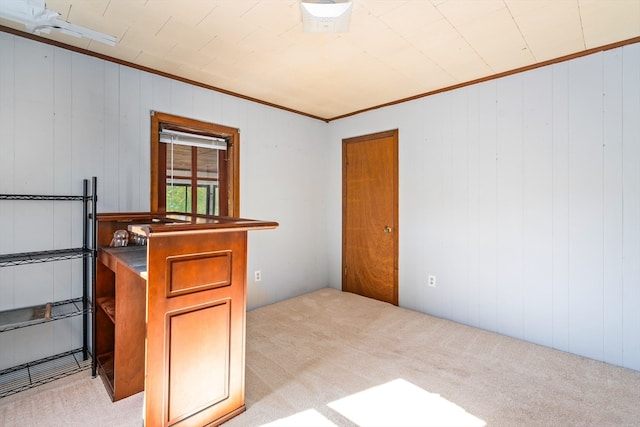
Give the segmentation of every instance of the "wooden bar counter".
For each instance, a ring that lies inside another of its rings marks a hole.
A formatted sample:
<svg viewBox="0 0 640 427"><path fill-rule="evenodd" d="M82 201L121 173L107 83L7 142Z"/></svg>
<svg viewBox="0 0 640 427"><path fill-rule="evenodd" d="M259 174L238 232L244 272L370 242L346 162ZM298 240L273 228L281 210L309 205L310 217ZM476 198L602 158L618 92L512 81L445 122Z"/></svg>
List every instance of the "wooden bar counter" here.
<svg viewBox="0 0 640 427"><path fill-rule="evenodd" d="M97 242L99 247L95 279L95 351L97 355L98 372L114 402L144 390L144 419L147 426L194 426L217 425L244 411L244 364L245 344L247 231L276 228L278 224L274 222L222 217L160 213L138 212L97 214ZM115 230L125 230L140 237L123 247L109 247Z"/></svg>

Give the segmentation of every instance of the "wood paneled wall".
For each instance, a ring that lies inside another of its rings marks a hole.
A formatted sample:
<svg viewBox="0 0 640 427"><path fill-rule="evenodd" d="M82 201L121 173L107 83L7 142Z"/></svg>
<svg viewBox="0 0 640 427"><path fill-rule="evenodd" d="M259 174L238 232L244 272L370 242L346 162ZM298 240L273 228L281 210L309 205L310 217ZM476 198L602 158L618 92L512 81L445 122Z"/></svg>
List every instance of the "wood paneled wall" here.
<svg viewBox="0 0 640 427"><path fill-rule="evenodd" d="M5 33L0 35L0 193L81 194L83 178L98 177L98 208L100 212L149 210L150 112L153 110L240 128L240 214L246 217L271 219L280 222L281 227L273 233L256 233L249 237L248 270L248 307L252 308L324 287L328 281L324 187L329 156L325 148L326 126L325 122L187 84L163 77ZM65 203L22 202L1 202L0 207L0 253L9 253L80 245L82 212ZM38 304L70 294L81 286L81 270L69 263L58 262L25 267L0 268L0 310ZM64 320L0 334L0 369L80 346L81 323ZM258 284L253 281L255 270L262 270L262 280Z"/></svg>
<svg viewBox="0 0 640 427"><path fill-rule="evenodd" d="M329 123L334 157L332 176L338 177L339 149L341 138L399 127L400 171L400 305L614 364L640 370L640 45L635 44L483 83ZM330 182L334 192L327 217L339 217L339 177ZM331 257L332 283L339 288L339 258ZM437 288L427 287L427 275L437 276ZM331 245L337 249L340 237L333 235Z"/></svg>
<svg viewBox="0 0 640 427"><path fill-rule="evenodd" d="M632 45L325 123L10 35L0 33L0 192L77 192L82 178L98 175L100 211L146 210L149 197L149 110L156 110L241 128L241 215L279 221L282 227L267 236L256 232L250 239L249 272L260 268L263 278L259 285L249 282L249 306L258 306L325 286L340 287L341 140L398 127L400 154L400 305L615 364L640 370L640 119L640 44ZM68 230L69 207L41 207L25 212L20 209L0 203L0 252L27 250L38 241L64 246L65 240L79 239L75 230ZM25 359L25 352L44 352L38 337L5 338L0 335L0 368ZM0 309L34 296L18 297L24 283L33 281L12 269L4 270L0 278L14 285L0 287ZM54 209L51 223L37 224L36 209ZM65 266L38 274L70 275ZM16 234L13 225L33 225L27 234ZM437 276L437 288L427 287L427 275ZM69 340L45 340L48 348Z"/></svg>

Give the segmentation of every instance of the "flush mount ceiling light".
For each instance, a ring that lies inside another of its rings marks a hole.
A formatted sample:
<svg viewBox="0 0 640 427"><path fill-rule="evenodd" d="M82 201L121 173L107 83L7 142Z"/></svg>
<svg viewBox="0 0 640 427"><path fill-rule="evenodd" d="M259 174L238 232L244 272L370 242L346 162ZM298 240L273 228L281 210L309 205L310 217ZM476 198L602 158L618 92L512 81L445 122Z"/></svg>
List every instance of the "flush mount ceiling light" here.
<svg viewBox="0 0 640 427"><path fill-rule="evenodd" d="M301 2L300 6L302 15L303 27L305 32L323 33L340 32L348 31L352 7L352 1L342 1L320 0L313 2L314 1Z"/></svg>
<svg viewBox="0 0 640 427"><path fill-rule="evenodd" d="M52 30L76 37L85 37L108 45L115 46L116 42L116 38L93 30L58 19L60 15L57 11L46 9L45 0L0 0L0 18L26 25L25 26L26 30L34 34L39 35L42 33L49 34Z"/></svg>

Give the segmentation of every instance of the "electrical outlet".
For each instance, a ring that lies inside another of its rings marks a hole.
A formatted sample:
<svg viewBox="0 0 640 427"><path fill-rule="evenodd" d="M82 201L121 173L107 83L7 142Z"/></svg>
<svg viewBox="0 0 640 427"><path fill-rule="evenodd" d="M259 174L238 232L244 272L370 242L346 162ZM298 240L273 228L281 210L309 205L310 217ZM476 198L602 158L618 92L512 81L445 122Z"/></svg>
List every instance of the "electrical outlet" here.
<svg viewBox="0 0 640 427"><path fill-rule="evenodd" d="M431 287L436 287L436 277L433 275L429 275L428 278L428 286Z"/></svg>
<svg viewBox="0 0 640 427"><path fill-rule="evenodd" d="M261 281L261 272L262 271L258 270L254 272L254 280L257 282Z"/></svg>

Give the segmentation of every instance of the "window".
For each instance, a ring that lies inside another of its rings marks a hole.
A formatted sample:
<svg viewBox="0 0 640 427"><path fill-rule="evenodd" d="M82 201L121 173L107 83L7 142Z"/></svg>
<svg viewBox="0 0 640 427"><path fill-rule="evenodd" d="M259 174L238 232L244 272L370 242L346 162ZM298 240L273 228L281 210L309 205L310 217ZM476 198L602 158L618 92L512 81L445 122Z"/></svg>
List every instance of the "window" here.
<svg viewBox="0 0 640 427"><path fill-rule="evenodd" d="M151 121L151 210L156 211L168 211L228 216L239 216L238 180L239 171L238 164L239 133L237 129L166 114L153 111Z"/></svg>
<svg viewBox="0 0 640 427"><path fill-rule="evenodd" d="M183 212L192 212L192 188L191 184L175 182L167 184L166 211ZM198 185L196 190L197 196L197 203L196 212L199 214L220 215L217 195L218 187L213 185L213 193L211 187L207 185Z"/></svg>

